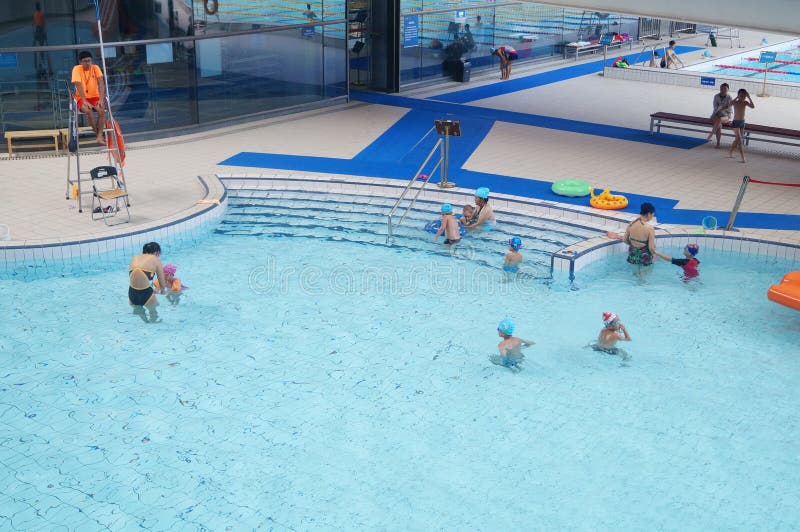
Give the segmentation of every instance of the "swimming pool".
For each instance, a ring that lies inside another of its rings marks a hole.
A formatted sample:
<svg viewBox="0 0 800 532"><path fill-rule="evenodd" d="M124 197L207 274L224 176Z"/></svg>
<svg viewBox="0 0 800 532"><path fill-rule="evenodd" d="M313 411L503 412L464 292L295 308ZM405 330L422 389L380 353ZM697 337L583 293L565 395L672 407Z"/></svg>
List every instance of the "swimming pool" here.
<svg viewBox="0 0 800 532"><path fill-rule="evenodd" d="M226 217L212 236L163 250L189 288L178 303L162 297L158 323L144 323L125 302L125 262L108 258L67 277L41 271L2 279L0 296L9 310L0 326L3 491L0 495L0 528L39 529L53 528L356 529L690 528L789 529L800 527L796 441L800 435L796 392L800 379L796 348L800 327L796 313L766 301L765 288L797 265L784 260L701 249L701 281L683 284L676 268L661 264L641 286L615 258L588 266L576 287L538 277L546 250L574 238L575 227L519 228L554 242L525 241L532 274L507 284L497 270L503 253L490 242L507 231L505 219L471 255L453 256L426 242L418 224L432 215L422 207L391 247L366 225L382 218L363 215L379 198L328 197L327 206L310 193L291 200L283 194L232 192ZM506 315L517 322L519 335L536 341L521 372L514 374L487 361L497 345L496 323ZM633 334L627 361L584 348L596 337L602 310L618 312Z"/></svg>
<svg viewBox="0 0 800 532"><path fill-rule="evenodd" d="M757 81L763 80L765 68L767 72L767 80L795 83L800 83L800 40L792 41L727 57L721 57L682 69L683 70L712 73L722 76L732 76L753 79ZM777 51L776 61L767 65L759 61L761 51Z"/></svg>

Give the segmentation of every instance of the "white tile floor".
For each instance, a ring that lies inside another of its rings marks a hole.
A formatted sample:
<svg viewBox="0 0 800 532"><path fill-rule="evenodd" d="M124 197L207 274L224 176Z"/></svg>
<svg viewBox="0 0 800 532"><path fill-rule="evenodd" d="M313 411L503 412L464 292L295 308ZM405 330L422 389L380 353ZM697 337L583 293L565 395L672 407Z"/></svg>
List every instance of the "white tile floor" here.
<svg viewBox="0 0 800 532"><path fill-rule="evenodd" d="M220 166L216 163L242 151L351 158L408 112L398 107L354 103L253 123L159 141L132 143L128 152L126 171L132 203L133 223L112 229L91 220L87 208L82 215L64 198L66 157L0 159L3 192L0 204L0 223L9 225L12 241L3 242L0 246L83 239L140 229L198 211L197 200L206 196L197 176L212 180L215 173L291 176L291 171ZM676 198L681 208L723 210L730 209L744 173L761 180L800 183L800 149L751 149L748 164L742 165L710 147L684 150L499 122L465 164L466 169L544 180L578 178L630 192ZM649 113L658 110L706 115L714 91L607 79L592 75L478 102L474 105L647 129ZM741 210L748 212L800 214L800 189L751 185ZM756 101L757 108L749 114L755 122L797 128L798 101L772 98ZM800 231L749 231L764 238L797 240ZM404 94L423 96L459 89L464 85L446 84L447 88L429 87ZM518 67L513 75L520 76L565 65ZM475 78L470 87L498 81L489 73ZM211 193L212 200L223 193L217 186ZM353 176L318 176L353 180ZM84 167L92 166L90 157L84 158ZM761 41L753 37L752 47Z"/></svg>

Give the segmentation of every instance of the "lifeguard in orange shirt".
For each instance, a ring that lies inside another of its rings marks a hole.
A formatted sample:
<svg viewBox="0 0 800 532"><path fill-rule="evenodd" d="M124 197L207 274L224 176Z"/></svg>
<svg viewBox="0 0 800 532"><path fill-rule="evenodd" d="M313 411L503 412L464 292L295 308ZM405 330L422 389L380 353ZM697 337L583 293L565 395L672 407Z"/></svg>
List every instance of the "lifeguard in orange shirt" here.
<svg viewBox="0 0 800 532"><path fill-rule="evenodd" d="M76 89L75 96L78 109L87 115L89 123L97 135L97 142L103 144L103 129L105 122L105 115L104 104L106 87L101 69L92 63L92 54L86 50L79 53L79 64L72 69L72 82ZM97 113L96 121L92 111Z"/></svg>

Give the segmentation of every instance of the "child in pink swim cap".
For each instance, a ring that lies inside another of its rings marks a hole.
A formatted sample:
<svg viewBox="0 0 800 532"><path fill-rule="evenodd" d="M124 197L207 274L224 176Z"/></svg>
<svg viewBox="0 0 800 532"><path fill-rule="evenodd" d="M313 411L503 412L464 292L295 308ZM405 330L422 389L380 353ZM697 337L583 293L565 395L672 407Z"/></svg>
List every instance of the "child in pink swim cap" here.
<svg viewBox="0 0 800 532"><path fill-rule="evenodd" d="M669 256L656 251L656 253L659 257L683 268L684 273L682 279L686 281L693 279L699 276L698 265L699 267L699 260L695 257L699 251L699 246L695 243L691 243L684 247L683 253L685 258L672 258Z"/></svg>
<svg viewBox="0 0 800 532"><path fill-rule="evenodd" d="M188 287L182 285L181 280L175 276L177 266L171 263L167 263L163 268L167 290L173 292L179 292ZM156 279L155 284L156 288L160 288L158 281Z"/></svg>

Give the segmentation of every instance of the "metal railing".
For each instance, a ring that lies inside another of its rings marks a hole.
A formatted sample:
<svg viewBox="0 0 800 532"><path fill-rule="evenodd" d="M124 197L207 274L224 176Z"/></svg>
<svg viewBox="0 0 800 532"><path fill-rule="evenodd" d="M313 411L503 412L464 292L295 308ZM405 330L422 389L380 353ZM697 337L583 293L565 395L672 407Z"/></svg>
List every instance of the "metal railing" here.
<svg viewBox="0 0 800 532"><path fill-rule="evenodd" d="M393 223L393 217L415 182L421 181L422 185L417 190L410 203L405 208L396 226L401 225L409 211L413 208L420 194L437 170L441 170L444 160L445 155L443 147L443 141L440 137L436 142L426 158L412 177L400 196L394 204L387 216L387 244L391 244L393 237L393 230L395 226ZM427 175L422 174L423 170L437 151L439 149L439 158L434 166ZM420 178L424 175L424 180Z"/></svg>

